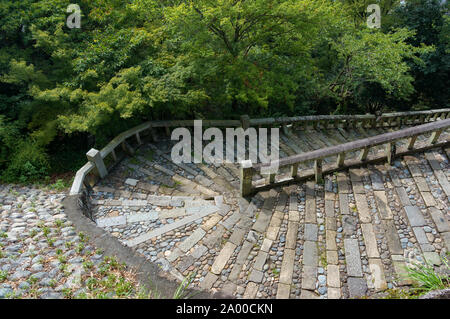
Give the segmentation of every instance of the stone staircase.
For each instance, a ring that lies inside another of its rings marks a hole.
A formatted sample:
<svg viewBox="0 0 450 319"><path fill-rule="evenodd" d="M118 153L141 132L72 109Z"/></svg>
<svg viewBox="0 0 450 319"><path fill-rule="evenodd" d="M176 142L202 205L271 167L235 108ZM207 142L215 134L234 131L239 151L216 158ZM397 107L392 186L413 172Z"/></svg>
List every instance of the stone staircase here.
<svg viewBox="0 0 450 319"><path fill-rule="evenodd" d="M259 192L250 199L241 198L239 187L239 166L235 164L214 165L200 164L174 164L170 158L172 142L163 136L153 136L154 142L142 145L134 156L127 157L93 188L89 195L94 218L99 226L152 262L157 263L180 281L194 273L193 287L214 291L221 291L239 298L352 298L372 295L385 289L412 284L404 276L404 266L427 260L440 271L448 271L441 263L440 257L445 257L450 248L450 162L450 149L437 148L398 159L392 164L367 165L324 176L324 185L318 185L312 180ZM284 130L280 137L280 157L286 157L392 131L392 128L339 128L330 129ZM439 137L439 141L449 141L449 134L445 130ZM299 164L299 171L311 169L310 164ZM384 147L374 147L371 152L384 152ZM416 143L429 139L429 134L418 138ZM255 175L255 181L264 177ZM347 157L359 155L355 152Z"/></svg>

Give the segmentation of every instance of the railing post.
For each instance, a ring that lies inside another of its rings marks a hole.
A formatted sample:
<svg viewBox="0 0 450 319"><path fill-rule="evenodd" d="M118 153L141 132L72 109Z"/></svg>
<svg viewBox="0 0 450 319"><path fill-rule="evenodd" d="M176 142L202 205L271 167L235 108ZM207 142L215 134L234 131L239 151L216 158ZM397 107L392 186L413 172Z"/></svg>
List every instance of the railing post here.
<svg viewBox="0 0 450 319"><path fill-rule="evenodd" d="M97 169L99 174L100 178L104 178L108 173L107 169L105 165L102 157L100 151L96 150L97 149L92 148L86 155L89 161L93 163Z"/></svg>
<svg viewBox="0 0 450 319"><path fill-rule="evenodd" d="M321 184L323 182L322 169L322 159L318 159L314 161L314 167L315 181L317 184Z"/></svg>
<svg viewBox="0 0 450 319"><path fill-rule="evenodd" d="M435 144L439 138L443 130L441 129L439 130L438 130L432 133L431 138L430 136L429 143L431 144Z"/></svg>
<svg viewBox="0 0 450 319"><path fill-rule="evenodd" d="M241 119L241 124L243 129L246 130L250 127L250 117L247 115L243 115L239 118Z"/></svg>
<svg viewBox="0 0 450 319"><path fill-rule="evenodd" d="M407 148L408 150L412 150L414 147L414 145L417 139L417 136L412 136L409 140L408 146Z"/></svg>
<svg viewBox="0 0 450 319"><path fill-rule="evenodd" d="M389 165L391 165L393 164L396 152L396 146L395 142L391 142L386 145L386 151L387 161Z"/></svg>
<svg viewBox="0 0 450 319"><path fill-rule="evenodd" d="M151 125L149 128L151 136L153 142L158 142L158 138L155 131Z"/></svg>
<svg viewBox="0 0 450 319"><path fill-rule="evenodd" d="M291 176L292 178L296 178L298 174L298 164L293 164L291 167Z"/></svg>
<svg viewBox="0 0 450 319"><path fill-rule="evenodd" d="M254 171L252 165L253 167L251 160L246 160L241 162L240 175L240 187L241 197L245 197L251 194L253 190L252 187L252 179Z"/></svg>
<svg viewBox="0 0 450 319"><path fill-rule="evenodd" d="M139 132L138 132L135 134L138 145L142 145L142 143Z"/></svg>
<svg viewBox="0 0 450 319"><path fill-rule="evenodd" d="M337 165L338 167L342 167L344 166L345 156L346 158L346 154L345 152L343 153L338 154L337 161Z"/></svg>
<svg viewBox="0 0 450 319"><path fill-rule="evenodd" d="M165 131L167 136L170 137L171 137L170 127L169 126L165 126Z"/></svg>
<svg viewBox="0 0 450 319"><path fill-rule="evenodd" d="M135 150L131 147L132 146L128 144L126 140L124 140L121 144L123 151L129 155L129 156L133 156L135 152Z"/></svg>
<svg viewBox="0 0 450 319"><path fill-rule="evenodd" d="M366 161L370 148L368 147L362 149L358 159L363 162Z"/></svg>

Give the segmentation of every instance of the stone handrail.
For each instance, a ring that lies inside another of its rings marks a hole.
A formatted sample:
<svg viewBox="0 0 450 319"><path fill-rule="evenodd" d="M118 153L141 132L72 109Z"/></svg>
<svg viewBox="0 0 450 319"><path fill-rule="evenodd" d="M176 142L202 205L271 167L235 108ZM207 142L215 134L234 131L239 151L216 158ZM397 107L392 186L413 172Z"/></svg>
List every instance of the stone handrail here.
<svg viewBox="0 0 450 319"><path fill-rule="evenodd" d="M247 196L261 190L289 183L293 181L314 176L317 183L322 182L324 171L322 165L323 158L337 156L337 163L327 168L326 173L333 172L351 166L368 162L368 155L371 148L381 145L386 145L385 153L383 157L374 158L371 160L376 160L387 159L388 164L392 164L394 157L412 152L437 146L436 144L441 133L450 127L450 119L444 119L438 121L404 129L395 132L387 133L346 143L288 157L269 163L252 164L250 160L241 162L241 196ZM267 184L254 187L252 179L255 172L261 172L261 168L269 166L274 166L279 168L288 166L291 168L289 177L283 179L276 182L274 173L269 174ZM313 174L306 174L299 177L298 170L299 164L314 161L314 170ZM426 146L415 149L414 145L418 137L427 133L432 133ZM347 164L345 159L346 153L361 150L358 160L353 160ZM405 138L409 139L407 148L404 150L396 150L396 142ZM446 141L442 144L448 144L450 141Z"/></svg>
<svg viewBox="0 0 450 319"><path fill-rule="evenodd" d="M303 123L311 123L316 129L318 126L331 127L328 125L338 125L340 122L344 127L361 125L363 127L368 123L374 123L380 119L393 126L405 124L415 124L413 123L407 123L407 120L417 117L419 121L425 122L434 121L439 117L441 119L450 117L450 109L442 109L427 111L391 113L383 114L378 118L373 115L329 115L294 117L259 119L250 119L247 115L241 116L241 120L202 120L202 127L242 127L245 129L251 126L274 125L283 125ZM108 173L108 168L104 161L108 157L112 157L112 167L122 159L117 155L116 151L119 146L127 154L134 154L134 149L130 144L134 140L138 146L142 144L141 138L141 134L149 133L154 141L157 139L154 129L161 128L165 128L167 134L170 135L170 128L177 127L194 127L194 120L171 120L169 121L152 121L146 122L122 133L117 136L101 150L92 149L86 154L89 162L82 167L76 174L70 191L70 195L80 194L85 186L88 185L87 180L88 175L94 175L94 181L99 177L104 178Z"/></svg>
<svg viewBox="0 0 450 319"><path fill-rule="evenodd" d="M378 116L370 114L362 115L327 115L307 116L291 117L269 118L253 119L249 120L249 125L254 126L293 125L299 128L306 128L310 125L317 129L320 125L323 128L341 127L354 127L358 126L365 127L370 127L374 128L379 127L399 126L403 124L421 124L434 121L438 118L443 119L450 117L450 109L438 109L440 110L418 111L385 113Z"/></svg>

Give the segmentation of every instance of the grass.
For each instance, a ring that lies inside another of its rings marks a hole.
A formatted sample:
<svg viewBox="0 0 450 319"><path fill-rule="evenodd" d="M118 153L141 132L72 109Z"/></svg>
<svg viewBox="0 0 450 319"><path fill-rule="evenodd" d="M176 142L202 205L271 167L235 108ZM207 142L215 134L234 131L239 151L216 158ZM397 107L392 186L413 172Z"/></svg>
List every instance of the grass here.
<svg viewBox="0 0 450 319"><path fill-rule="evenodd" d="M188 299L192 297L193 297L192 293L190 296L187 292L187 290L190 285L194 279L196 275L196 273L192 273L187 276L177 288L173 296L173 299Z"/></svg>
<svg viewBox="0 0 450 319"><path fill-rule="evenodd" d="M4 282L7 278L8 274L8 272L6 271L0 271L0 283Z"/></svg>
<svg viewBox="0 0 450 319"><path fill-rule="evenodd" d="M423 293L427 293L433 290L439 290L444 289L450 287L450 276L443 276L435 271L433 266L426 261L424 264L416 264L412 266L407 266L407 274L408 278L414 282L414 290ZM446 268L449 268L448 260L444 257L441 259Z"/></svg>
<svg viewBox="0 0 450 319"><path fill-rule="evenodd" d="M63 191L70 187L72 183L72 180L57 179L54 183L48 185L48 187L50 190Z"/></svg>
<svg viewBox="0 0 450 319"><path fill-rule="evenodd" d="M423 264L416 264L406 267L406 274L402 276L413 281L413 286L409 289L389 289L385 291L388 294L383 299L416 299L425 294L431 291L445 289L450 287L450 276L444 276L436 272L433 266L425 261ZM449 268L448 260L445 257L441 258L442 262L447 269Z"/></svg>

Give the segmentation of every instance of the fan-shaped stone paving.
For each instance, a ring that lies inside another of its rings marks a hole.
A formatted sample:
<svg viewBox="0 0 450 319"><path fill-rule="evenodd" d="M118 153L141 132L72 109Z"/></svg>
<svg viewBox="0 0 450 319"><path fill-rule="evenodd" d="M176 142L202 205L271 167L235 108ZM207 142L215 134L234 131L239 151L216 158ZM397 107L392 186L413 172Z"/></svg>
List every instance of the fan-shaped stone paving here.
<svg viewBox="0 0 450 319"><path fill-rule="evenodd" d="M179 280L194 273L193 286L203 289L224 292L240 298L351 298L374 294L385 289L410 284L402 275L405 265L426 260L444 271L440 257L444 257L450 248L450 176L449 149L438 148L396 159L392 166L387 164L367 165L324 176L324 184L318 185L312 180L259 192L248 200L239 196L239 165L174 164L170 159L171 142L159 136L158 141L141 146L135 155L120 162L90 193L93 214L98 226L104 228L125 245L131 247L151 261L159 264ZM392 130L387 128L361 129L332 128L328 129L284 131L280 138L280 156L284 157L383 133ZM449 141L449 134L444 131L439 137L439 141ZM426 135L417 139L416 144L430 137ZM370 152L385 151L382 146ZM358 153L354 152L347 157L357 157ZM310 168L300 165L300 170Z"/></svg>

